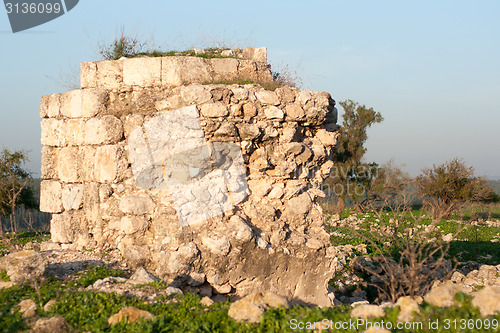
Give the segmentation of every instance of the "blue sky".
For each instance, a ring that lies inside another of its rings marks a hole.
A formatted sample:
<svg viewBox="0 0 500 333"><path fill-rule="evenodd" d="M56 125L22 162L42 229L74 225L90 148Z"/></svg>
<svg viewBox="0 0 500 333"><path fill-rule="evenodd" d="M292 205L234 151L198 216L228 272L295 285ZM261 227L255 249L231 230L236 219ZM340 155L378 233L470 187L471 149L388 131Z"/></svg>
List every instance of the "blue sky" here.
<svg viewBox="0 0 500 333"><path fill-rule="evenodd" d="M77 79L80 62L98 60L97 44L101 41L111 41L124 25L127 32L145 39L153 39L156 46L166 49L181 49L210 46L216 41L232 46L268 46L268 60L275 66L290 65L302 77L304 89L328 91L336 101L351 99L374 108L384 116L384 122L373 126L368 133L366 160L381 163L393 159L415 176L423 168L459 156L476 169L476 174L500 179L500 39L499 1L245 1L152 1L82 0L74 9L60 18L25 32L12 34L6 12L0 8L0 114L0 147L29 150L31 161L28 166L36 177L40 174L40 148L39 103L41 95L66 91L65 83Z"/></svg>

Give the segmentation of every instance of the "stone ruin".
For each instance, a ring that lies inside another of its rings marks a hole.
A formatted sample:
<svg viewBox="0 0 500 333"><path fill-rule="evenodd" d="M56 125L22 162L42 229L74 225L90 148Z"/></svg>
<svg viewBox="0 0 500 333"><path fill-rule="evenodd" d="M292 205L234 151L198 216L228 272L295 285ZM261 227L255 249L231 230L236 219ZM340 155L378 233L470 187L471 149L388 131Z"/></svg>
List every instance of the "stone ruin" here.
<svg viewBox="0 0 500 333"><path fill-rule="evenodd" d="M297 302L327 306L331 305L327 287L335 272L337 264L335 248L329 245L329 235L324 231L322 211L316 200L324 194L319 187L332 169L331 155L337 141L338 129L335 102L328 93L305 90L284 86L276 88L264 48L248 48L230 51L228 58L209 58L182 56L126 58L114 61L81 63L81 89L41 97L42 178L40 210L52 213L51 226L52 241L70 249L119 249L131 267L145 267L169 283L196 291L244 295L257 291L268 290Z"/></svg>

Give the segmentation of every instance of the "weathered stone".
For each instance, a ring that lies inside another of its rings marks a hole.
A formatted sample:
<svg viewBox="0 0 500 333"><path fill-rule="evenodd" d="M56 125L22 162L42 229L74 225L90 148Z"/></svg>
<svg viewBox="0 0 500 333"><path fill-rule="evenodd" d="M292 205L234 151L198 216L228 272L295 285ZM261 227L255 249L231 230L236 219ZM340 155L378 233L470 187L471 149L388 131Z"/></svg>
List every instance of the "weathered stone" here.
<svg viewBox="0 0 500 333"><path fill-rule="evenodd" d="M412 298L408 296L404 296L402 297L401 297L397 300L396 305L400 307L400 310L398 316L398 321L403 322L408 322L413 321L415 312L416 314L420 313L418 302Z"/></svg>
<svg viewBox="0 0 500 333"><path fill-rule="evenodd" d="M93 88L97 87L97 64L94 62L84 62L80 64L80 85L82 89L89 88Z"/></svg>
<svg viewBox="0 0 500 333"><path fill-rule="evenodd" d="M236 215L234 215L230 218L228 227L234 238L238 240L243 242L247 242L251 240L253 236L253 232L250 226L240 217Z"/></svg>
<svg viewBox="0 0 500 333"><path fill-rule="evenodd" d="M109 325L121 323L120 322L125 319L127 323L131 323L136 322L140 319L152 319L154 318L153 314L147 311L138 309L138 308L132 306L123 308L117 313L111 316L108 320Z"/></svg>
<svg viewBox="0 0 500 333"><path fill-rule="evenodd" d="M213 79L217 81L218 80L222 81L229 80L229 81L234 80L237 76L238 60L234 59L222 59L215 58L211 59L212 69L215 74Z"/></svg>
<svg viewBox="0 0 500 333"><path fill-rule="evenodd" d="M202 240L202 244L210 250L213 254L224 256L228 254L230 250L231 246L229 242L226 237L222 236L222 237L216 239L208 237L203 237Z"/></svg>
<svg viewBox="0 0 500 333"><path fill-rule="evenodd" d="M84 135L85 127L85 121L80 119L71 119L66 122L66 138L65 140L68 146L78 146L84 144L85 140L85 133Z"/></svg>
<svg viewBox="0 0 500 333"><path fill-rule="evenodd" d="M50 300L43 306L43 310L46 312L50 312L53 307L53 306L57 304L57 301L53 299L51 300Z"/></svg>
<svg viewBox="0 0 500 333"><path fill-rule="evenodd" d="M64 187L62 191L62 203L65 210L74 210L79 209L83 206L84 185L78 184L69 184Z"/></svg>
<svg viewBox="0 0 500 333"><path fill-rule="evenodd" d="M65 93L61 95L61 109L60 111L63 116L70 118L78 118L83 116L82 107L82 90L73 90Z"/></svg>
<svg viewBox="0 0 500 333"><path fill-rule="evenodd" d="M57 170L57 163L59 148L52 147L48 146L43 146L41 154L42 159L41 164L41 175L42 179L57 179L58 175Z"/></svg>
<svg viewBox="0 0 500 333"><path fill-rule="evenodd" d="M60 183L56 181L51 181L45 180L40 183L40 209L42 212L55 213L59 213L63 211L62 192L62 187Z"/></svg>
<svg viewBox="0 0 500 333"><path fill-rule="evenodd" d="M65 320L63 316L59 315L49 318L41 318L37 320L32 329L32 332L37 333L65 333L71 331L70 327Z"/></svg>
<svg viewBox="0 0 500 333"><path fill-rule="evenodd" d="M161 75L162 85L171 86L171 87L184 85L183 84L212 82L213 79L209 69L210 67L206 60L198 57L162 57L162 68Z"/></svg>
<svg viewBox="0 0 500 333"><path fill-rule="evenodd" d="M302 120L304 119L306 114L305 113L304 109L299 105L295 104L290 104L285 107L285 108L287 119L294 120Z"/></svg>
<svg viewBox="0 0 500 333"><path fill-rule="evenodd" d="M130 278L128 281L128 283L136 285L143 285L159 281L159 279L142 267L139 267Z"/></svg>
<svg viewBox="0 0 500 333"><path fill-rule="evenodd" d="M253 117L257 115L257 108L253 105L248 103L243 105L243 112L245 117Z"/></svg>
<svg viewBox="0 0 500 333"><path fill-rule="evenodd" d="M140 215L147 214L152 212L154 208L154 203L152 199L148 196L143 196L131 195L133 196L128 196L121 199L120 202L119 207L122 212L128 214Z"/></svg>
<svg viewBox="0 0 500 333"><path fill-rule="evenodd" d="M479 308L481 315L484 317L497 314L500 310L500 287L496 286L492 287L490 286L479 291L474 297L472 301L472 305Z"/></svg>
<svg viewBox="0 0 500 333"><path fill-rule="evenodd" d="M201 114L206 117L214 118L227 116L229 113L228 109L226 106L219 102L215 103L211 103L202 105L201 110Z"/></svg>
<svg viewBox="0 0 500 333"><path fill-rule="evenodd" d="M261 103L265 105L273 105L275 106L280 104L280 102L279 98L276 93L269 91L265 90L254 93L256 94L257 100Z"/></svg>
<svg viewBox="0 0 500 333"><path fill-rule="evenodd" d="M46 118L41 120L41 141L42 145L62 147L66 144L66 123L62 120Z"/></svg>
<svg viewBox="0 0 500 333"><path fill-rule="evenodd" d="M97 86L108 89L116 89L123 85L123 63L120 61L100 61L96 63L97 67Z"/></svg>
<svg viewBox="0 0 500 333"><path fill-rule="evenodd" d="M118 166L118 160L121 154L119 147L116 145L108 145L97 148L95 155L95 167L94 176L97 181L102 183L107 182L113 182L117 176Z"/></svg>
<svg viewBox="0 0 500 333"><path fill-rule="evenodd" d="M135 85L143 87L156 86L161 85L161 81L162 59L153 57L154 58L135 58L127 59L123 60L123 83L127 85Z"/></svg>
<svg viewBox="0 0 500 333"><path fill-rule="evenodd" d="M106 90L102 89L86 89L82 91L81 96L82 102L81 100L82 117L89 118L103 113L106 109L106 105L108 101L109 96Z"/></svg>
<svg viewBox="0 0 500 333"><path fill-rule="evenodd" d="M266 291L251 294L231 304L228 313L230 317L237 321L247 321L253 323L259 322L262 314L270 307L280 307L289 308L290 305L287 299L271 292Z"/></svg>
<svg viewBox="0 0 500 333"><path fill-rule="evenodd" d="M381 307L377 305L363 304L365 305L360 305L355 307L351 312L351 318L358 318L365 319L383 317L385 316L385 312L382 307Z"/></svg>
<svg viewBox="0 0 500 333"><path fill-rule="evenodd" d="M457 293L466 291L462 285L455 284L451 283L446 283L441 285L440 285L431 289L424 298L425 301L430 304L439 307L450 307L456 305L455 296Z"/></svg>
<svg viewBox="0 0 500 333"><path fill-rule="evenodd" d="M22 301L18 304L19 310L19 312L22 313L22 317L25 318L31 318L35 316L36 314L36 308L37 308L36 304L33 300L29 299L27 299Z"/></svg>
<svg viewBox="0 0 500 333"><path fill-rule="evenodd" d="M147 226L147 222L142 218L133 216L125 216L119 221L117 221L109 224L107 228L119 230L126 234L132 234L138 231L143 230Z"/></svg>
<svg viewBox="0 0 500 333"><path fill-rule="evenodd" d="M330 132L324 129L320 129L316 134L316 136L321 142L324 146L328 147L335 146L337 142L337 138L338 134L337 132Z"/></svg>
<svg viewBox="0 0 500 333"><path fill-rule="evenodd" d="M267 48L263 47L252 47L250 48L244 48L243 51L243 56L244 58L262 62L267 62Z"/></svg>
<svg viewBox="0 0 500 333"><path fill-rule="evenodd" d="M100 118L92 118L86 122L85 135L85 140L86 144L113 144L118 142L122 138L123 134L123 127L121 121L117 118L111 115L107 115Z"/></svg>
<svg viewBox="0 0 500 333"><path fill-rule="evenodd" d="M243 123L238 125L238 130L241 140L248 141L252 140L260 136L261 132L258 126L254 124L247 124Z"/></svg>
<svg viewBox="0 0 500 333"><path fill-rule="evenodd" d="M0 258L0 270L5 270L7 274L12 282L17 282L34 281L40 278L44 273L47 267L48 263L45 257L41 254L32 250L23 251L15 252Z"/></svg>
<svg viewBox="0 0 500 333"><path fill-rule="evenodd" d="M204 306L207 307L209 307L215 303L213 300L206 296L202 298L199 303Z"/></svg>
<svg viewBox="0 0 500 333"><path fill-rule="evenodd" d="M68 182L77 182L81 179L79 178L80 162L79 151L78 147L65 147L59 151L57 168L58 172L58 177L61 181Z"/></svg>

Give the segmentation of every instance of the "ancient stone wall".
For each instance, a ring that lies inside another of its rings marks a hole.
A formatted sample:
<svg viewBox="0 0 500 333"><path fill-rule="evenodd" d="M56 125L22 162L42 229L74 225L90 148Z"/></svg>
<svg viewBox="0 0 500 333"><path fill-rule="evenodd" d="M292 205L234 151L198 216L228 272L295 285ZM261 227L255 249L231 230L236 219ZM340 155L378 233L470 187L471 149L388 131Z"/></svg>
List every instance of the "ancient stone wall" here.
<svg viewBox="0 0 500 333"><path fill-rule="evenodd" d="M335 254L323 225L322 211L316 201L323 194L318 188L333 166L330 159L337 137L337 111L329 94L286 87L268 90L263 87L273 82L264 47L232 53L232 58L169 57L124 59L81 64L81 89L41 97L42 159L41 210L52 213L51 228L52 240L70 248L118 248L130 265L147 267L169 283L205 292L246 294L253 291L266 289L298 301L329 306L326 283L335 273ZM240 81L259 82L243 85L227 83Z"/></svg>

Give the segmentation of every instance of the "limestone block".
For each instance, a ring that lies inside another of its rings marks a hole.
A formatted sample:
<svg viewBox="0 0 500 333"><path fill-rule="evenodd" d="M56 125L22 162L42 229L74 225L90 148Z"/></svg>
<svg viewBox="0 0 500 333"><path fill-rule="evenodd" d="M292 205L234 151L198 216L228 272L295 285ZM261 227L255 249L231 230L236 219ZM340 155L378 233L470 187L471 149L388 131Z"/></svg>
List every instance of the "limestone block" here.
<svg viewBox="0 0 500 333"><path fill-rule="evenodd" d="M260 128L255 124L250 124L242 123L237 125L239 134L242 141L250 141L260 136Z"/></svg>
<svg viewBox="0 0 500 333"><path fill-rule="evenodd" d="M150 58L135 58L122 60L123 66L123 83L126 85L135 85L145 87L153 86L157 86L161 85L161 81L162 59L157 57Z"/></svg>
<svg viewBox="0 0 500 333"><path fill-rule="evenodd" d="M330 132L324 129L320 129L316 134L316 136L320 141L323 145L328 147L336 145L337 141L338 132Z"/></svg>
<svg viewBox="0 0 500 333"><path fill-rule="evenodd" d="M85 140L86 144L112 144L120 141L123 135L123 127L121 121L117 118L111 115L107 115L100 118L94 118L90 119L86 122L85 135Z"/></svg>
<svg viewBox="0 0 500 333"><path fill-rule="evenodd" d="M238 75L240 79L245 80L257 81L258 77L257 68L255 61L251 60L240 60L239 62L238 71Z"/></svg>
<svg viewBox="0 0 500 333"><path fill-rule="evenodd" d="M140 215L152 213L154 209L155 205L153 201L149 196L144 196L133 195L124 197L120 200L119 209L124 213L129 214Z"/></svg>
<svg viewBox="0 0 500 333"><path fill-rule="evenodd" d="M97 87L97 64L94 62L84 62L80 64L80 86L82 89L87 88L93 88Z"/></svg>
<svg viewBox="0 0 500 333"><path fill-rule="evenodd" d="M60 98L61 100L61 94L51 94L49 96L47 112L47 117L52 118L57 117L60 115L61 103Z"/></svg>
<svg viewBox="0 0 500 333"><path fill-rule="evenodd" d="M217 255L225 256L226 255L230 252L231 245L227 238L223 236L216 238L206 237L202 237L202 244L211 252Z"/></svg>
<svg viewBox="0 0 500 333"><path fill-rule="evenodd" d="M93 117L104 112L106 108L106 106L109 96L106 90L102 89L86 89L82 90L81 94L82 102L81 100L82 117Z"/></svg>
<svg viewBox="0 0 500 333"><path fill-rule="evenodd" d="M140 114L133 114L125 116L125 118L122 117L123 126L124 130L125 137L127 137L128 138L130 134L136 127L141 126L143 125L144 121L144 115Z"/></svg>
<svg viewBox="0 0 500 333"><path fill-rule="evenodd" d="M95 170L95 154L97 148L90 146L82 146L78 149L80 149L81 162L80 167L80 177L83 182L90 182L95 181L94 168Z"/></svg>
<svg viewBox="0 0 500 333"><path fill-rule="evenodd" d="M236 239L243 242L247 242L251 240L253 236L253 232L250 226L240 217L236 215L234 215L230 218L229 222L228 227L232 236Z"/></svg>
<svg viewBox="0 0 500 333"><path fill-rule="evenodd" d="M71 118L78 118L83 116L82 109L82 90L72 90L65 93L61 95L61 114L66 117Z"/></svg>
<svg viewBox="0 0 500 333"><path fill-rule="evenodd" d="M215 103L211 103L205 104L201 106L201 114L206 117L215 118L227 116L229 113L228 107L219 102Z"/></svg>
<svg viewBox="0 0 500 333"><path fill-rule="evenodd" d="M105 145L97 148L95 155L94 163L95 167L95 179L99 182L113 182L117 176L118 164L118 153L119 147L116 145Z"/></svg>
<svg viewBox="0 0 500 333"><path fill-rule="evenodd" d="M59 148L52 147L48 146L42 146L41 163L41 175L42 179L57 179L58 176L57 171L57 162L58 158Z"/></svg>
<svg viewBox="0 0 500 333"><path fill-rule="evenodd" d="M147 225L147 221L145 219L135 216L124 216L120 221L116 221L108 223L108 228L118 230L128 235L144 229Z"/></svg>
<svg viewBox="0 0 500 333"><path fill-rule="evenodd" d="M214 73L213 81L229 81L233 80L237 78L238 71L238 60L229 58L224 58L220 59L216 58L211 59L212 69Z"/></svg>
<svg viewBox="0 0 500 333"><path fill-rule="evenodd" d="M79 234L85 230L85 226L86 222L85 217L82 212L76 211L71 213L65 212L61 214L53 214L51 219L50 226L51 236L52 242L57 243L61 243L65 244L74 242Z"/></svg>
<svg viewBox="0 0 500 333"><path fill-rule="evenodd" d="M243 57L246 59L258 61L263 62L267 62L267 48L265 47L253 47L249 48L244 48L243 51Z"/></svg>
<svg viewBox="0 0 500 333"><path fill-rule="evenodd" d="M187 105L192 104L202 104L208 102L212 98L212 94L202 85L191 85L187 86L182 86L180 89L180 93L182 98Z"/></svg>
<svg viewBox="0 0 500 333"><path fill-rule="evenodd" d="M50 97L46 95L41 97L40 106L40 117L42 118L46 118L48 113L49 98Z"/></svg>
<svg viewBox="0 0 500 333"><path fill-rule="evenodd" d="M171 86L179 86L184 84L212 82L213 80L209 70L209 64L205 59L197 57L164 57L161 58L162 62L161 77L162 85Z"/></svg>
<svg viewBox="0 0 500 333"><path fill-rule="evenodd" d="M85 185L84 194L84 211L85 217L87 221L96 223L96 222L100 221L101 217L100 209L99 188L99 184L95 182L91 182Z"/></svg>
<svg viewBox="0 0 500 333"><path fill-rule="evenodd" d="M265 105L275 105L275 106L280 104L280 102L279 98L277 94L271 91L264 90L262 91L256 92L255 94L259 102Z"/></svg>
<svg viewBox="0 0 500 333"><path fill-rule="evenodd" d="M287 119L294 120L303 120L305 117L305 112L303 108L300 105L296 104L290 104L285 107L285 108Z"/></svg>
<svg viewBox="0 0 500 333"><path fill-rule="evenodd" d="M64 147L59 152L57 168L58 172L58 177L61 181L68 182L77 182L80 180L79 176L80 160L79 155L79 151L78 147Z"/></svg>
<svg viewBox="0 0 500 333"><path fill-rule="evenodd" d="M51 146L56 146L61 147L66 144L66 123L62 120L53 119L49 118L44 118L41 122L41 141L42 145Z"/></svg>
<svg viewBox="0 0 500 333"><path fill-rule="evenodd" d="M243 105L243 113L245 117L253 117L257 115L257 108L252 104L248 103Z"/></svg>
<svg viewBox="0 0 500 333"><path fill-rule="evenodd" d="M83 204L84 185L80 184L67 184L62 190L62 203L65 210L76 210L81 208Z"/></svg>
<svg viewBox="0 0 500 333"><path fill-rule="evenodd" d="M56 181L43 180L40 185L40 210L44 212L53 213L59 213L63 211L62 196L62 187L60 183Z"/></svg>
<svg viewBox="0 0 500 333"><path fill-rule="evenodd" d="M198 57L186 57L181 68L181 77L184 84L195 83L204 83L213 81L212 75L210 73L209 68L209 64L206 59Z"/></svg>
<svg viewBox="0 0 500 333"><path fill-rule="evenodd" d="M97 87L100 87L108 89L116 89L123 85L123 66L121 61L100 61L96 63L97 67Z"/></svg>
<svg viewBox="0 0 500 333"><path fill-rule="evenodd" d="M264 110L264 115L265 113L266 118L270 119L274 119L283 120L284 116L284 112L280 109L275 106L270 106Z"/></svg>
<svg viewBox="0 0 500 333"><path fill-rule="evenodd" d="M239 87L234 87L236 88L231 88L231 90L233 93L234 98L235 98L239 101L245 100L248 99L249 95L249 91L246 89Z"/></svg>
<svg viewBox="0 0 500 333"><path fill-rule="evenodd" d="M69 119L66 123L66 141L67 145L72 146L77 146L85 144L85 121L81 119Z"/></svg>

